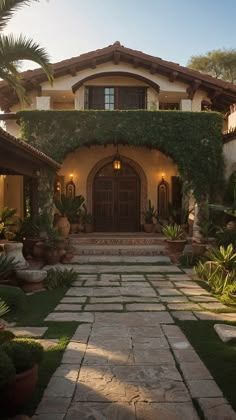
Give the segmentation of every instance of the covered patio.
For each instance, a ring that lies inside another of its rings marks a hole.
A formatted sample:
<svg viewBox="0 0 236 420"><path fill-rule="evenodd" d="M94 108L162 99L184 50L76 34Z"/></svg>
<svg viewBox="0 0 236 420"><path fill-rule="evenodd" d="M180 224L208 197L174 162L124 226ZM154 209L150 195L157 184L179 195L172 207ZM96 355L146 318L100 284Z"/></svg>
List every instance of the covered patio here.
<svg viewBox="0 0 236 420"><path fill-rule="evenodd" d="M39 213L41 196L45 185L45 179L53 178L56 172L60 169L61 165L34 147L23 141L14 137L0 127L0 185L1 183L0 207L17 207L17 215L21 217L25 215L26 211L24 193L27 187L30 211L32 218ZM14 205L17 202L17 206Z"/></svg>

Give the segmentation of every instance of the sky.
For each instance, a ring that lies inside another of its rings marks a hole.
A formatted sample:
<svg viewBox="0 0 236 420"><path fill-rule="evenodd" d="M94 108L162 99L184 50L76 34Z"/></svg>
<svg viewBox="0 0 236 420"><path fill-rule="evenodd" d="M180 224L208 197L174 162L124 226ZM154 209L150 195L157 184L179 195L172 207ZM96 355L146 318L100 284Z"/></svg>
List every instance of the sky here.
<svg viewBox="0 0 236 420"><path fill-rule="evenodd" d="M189 59L193 55L203 54L213 49L224 48L235 48L236 34L235 30L236 0L97 0L40 0L17 11L6 28L5 33L23 34L33 39L46 49L53 63L104 47L119 41L123 45L166 60L186 65ZM36 67L28 62L23 65L22 70Z"/></svg>

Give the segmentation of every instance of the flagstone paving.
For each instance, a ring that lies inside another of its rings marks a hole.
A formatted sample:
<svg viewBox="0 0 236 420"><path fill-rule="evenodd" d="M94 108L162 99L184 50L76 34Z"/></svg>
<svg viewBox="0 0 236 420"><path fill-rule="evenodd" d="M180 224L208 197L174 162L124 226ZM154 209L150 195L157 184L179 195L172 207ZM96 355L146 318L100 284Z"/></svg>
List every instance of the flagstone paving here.
<svg viewBox="0 0 236 420"><path fill-rule="evenodd" d="M184 273L175 266L148 266L134 264L133 266L96 266L70 266L80 272L78 281L73 284L51 314L46 317L45 321L77 321L79 324L64 353L61 364L51 378L34 416L34 420L82 420L86 419L101 420L200 420L196 407L201 407L201 419L218 420L223 419L236 420L236 416L209 372L179 327L175 325L175 319L193 320L197 322L202 319L236 320L236 313L214 313L214 309L226 311L227 307L219 302L208 292L193 281L190 275Z"/></svg>

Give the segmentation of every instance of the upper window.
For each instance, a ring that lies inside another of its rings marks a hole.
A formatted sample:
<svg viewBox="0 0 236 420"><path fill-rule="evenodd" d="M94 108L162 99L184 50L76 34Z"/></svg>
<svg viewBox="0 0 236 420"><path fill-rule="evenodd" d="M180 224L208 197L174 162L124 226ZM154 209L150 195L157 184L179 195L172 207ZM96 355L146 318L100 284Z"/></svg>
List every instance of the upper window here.
<svg viewBox="0 0 236 420"><path fill-rule="evenodd" d="M85 109L114 110L118 109L122 110L143 109L147 108L147 87L94 87L86 87L85 94Z"/></svg>

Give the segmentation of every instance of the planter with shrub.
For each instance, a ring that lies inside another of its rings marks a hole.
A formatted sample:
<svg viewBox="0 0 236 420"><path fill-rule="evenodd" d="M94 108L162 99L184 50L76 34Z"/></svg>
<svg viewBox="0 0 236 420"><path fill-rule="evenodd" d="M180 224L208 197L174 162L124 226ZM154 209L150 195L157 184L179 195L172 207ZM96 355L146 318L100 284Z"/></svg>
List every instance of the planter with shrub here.
<svg viewBox="0 0 236 420"><path fill-rule="evenodd" d="M144 227L144 232L148 233L152 233L154 230L155 225L153 224L154 219L157 219L157 211L151 203L151 200L149 200L148 203L148 208L147 210L143 212L144 220L145 220Z"/></svg>
<svg viewBox="0 0 236 420"><path fill-rule="evenodd" d="M38 375L38 365L42 359L43 355L43 348L40 344L33 340L25 339L16 339L4 342L0 347L0 363L5 363L8 368L5 368L5 373L1 371L0 378L0 397L1 409L4 414L11 416L18 414L20 410L31 398L37 383Z"/></svg>
<svg viewBox="0 0 236 420"><path fill-rule="evenodd" d="M180 225L174 224L175 225L168 224L163 227L162 232L164 235L166 239L167 249L168 249L170 253L177 254L181 254L183 251L187 241L186 241L184 233Z"/></svg>

